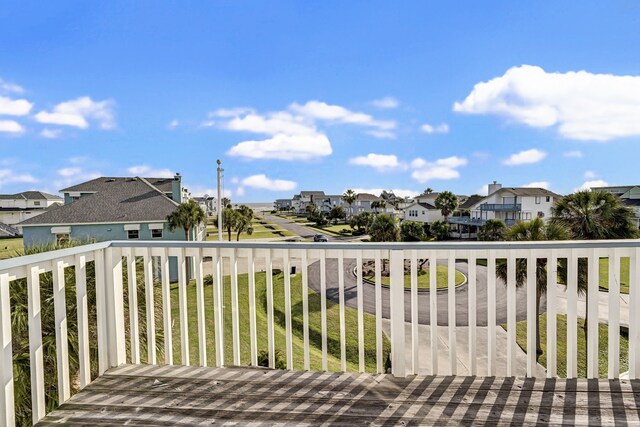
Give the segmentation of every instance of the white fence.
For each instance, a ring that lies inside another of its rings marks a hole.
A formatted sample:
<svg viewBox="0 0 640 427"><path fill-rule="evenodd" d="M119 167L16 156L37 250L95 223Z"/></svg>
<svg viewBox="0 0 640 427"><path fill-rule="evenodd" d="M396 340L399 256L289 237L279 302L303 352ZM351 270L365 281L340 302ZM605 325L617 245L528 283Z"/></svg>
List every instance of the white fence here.
<svg viewBox="0 0 640 427"><path fill-rule="evenodd" d="M300 266L302 305L302 367L310 369L309 287L319 288L320 297L322 370L328 370L327 313L328 297L339 304L339 357L341 369L347 371L345 310L357 310L358 371L365 371L365 311L375 316L375 370L384 372L383 340L383 301L388 297L392 374L400 377L418 372L419 361L426 361L431 374L456 375L460 309L456 309L455 262L466 261L468 270L464 291L468 302L464 322L469 329L465 344L470 375L513 376L517 353L522 351L516 341L516 259L526 259L527 278L525 283L527 331L526 373L534 377L536 370L536 260L547 260L547 377L557 376L556 356L558 347L556 331L558 260L566 266L567 323L566 376L573 379L578 373L578 260L588 263L588 306L587 377L598 378L598 297L600 258L606 258L609 266L608 295L608 378L620 376L620 262L629 257L629 301L628 362L630 379L640 376L639 320L640 240L625 241L481 243L312 243L107 242L0 261L0 425L14 425L15 413L10 282L24 278L28 292L28 328L33 422L40 420L46 413L44 382L40 286L42 273L52 273L59 402L63 403L70 398L73 382L83 388L93 380L91 375L86 265L94 261L97 323L98 375L123 363L141 363L140 326L137 289L143 286L146 311L146 342L156 343L155 307L162 307L163 329L171 332L170 257L177 258L181 364L190 365L188 312L197 311L198 363L207 365L207 351L215 351L215 366L223 366L225 357L223 276L230 276L231 344L232 364L241 364L241 322L248 322L250 365L258 365L258 330L256 318L256 261L265 267L268 365L274 367L276 359L273 270L276 260L286 273L294 263ZM79 370L71 379L69 365L65 269L75 269ZM503 283L495 276L496 264L507 264L506 297L507 348L497 348L496 292ZM288 370L294 367L291 285L291 276L284 273L284 352ZM431 326L429 336L421 336L419 323L438 324L438 313L445 311L449 339L447 367L438 366L439 341L437 328ZM418 303L418 261L437 260L428 264L430 295L446 295L446 311L437 297L430 297L427 307ZM241 318L238 303L238 265L248 273L248 318ZM206 318L204 290L205 262L210 260L213 283L213 318ZM345 260L355 264L354 308L348 308L345 301ZM486 289L486 328L478 328L478 285ZM448 268L448 289L437 291L437 262ZM375 285L363 283L363 262L371 259L375 266ZM165 334L163 363L174 364L172 333ZM328 293L328 287L335 287L327 275L327 260L337 265L337 295ZM154 345L148 345L144 363L158 363ZM389 260L390 287L382 287L382 267ZM478 351L479 330L486 334L487 353ZM195 286L196 305L187 304L187 286ZM143 284L137 282L137 257L142 259ZM154 301L154 280L160 280L161 301ZM310 265L317 265L317 283L310 284ZM409 264L410 288L404 288L405 262ZM478 281L478 268L487 269L486 282ZM430 343L430 354L420 353L419 343ZM506 352L506 367L499 369L496 360ZM207 335L214 331L214 348L207 348ZM419 312L429 309L428 321L420 321ZM486 369L480 373L477 360L486 358ZM375 302L371 307L364 304L367 294ZM186 283L190 273L194 283ZM128 301L123 300L127 288ZM124 283L123 270L128 280Z"/></svg>

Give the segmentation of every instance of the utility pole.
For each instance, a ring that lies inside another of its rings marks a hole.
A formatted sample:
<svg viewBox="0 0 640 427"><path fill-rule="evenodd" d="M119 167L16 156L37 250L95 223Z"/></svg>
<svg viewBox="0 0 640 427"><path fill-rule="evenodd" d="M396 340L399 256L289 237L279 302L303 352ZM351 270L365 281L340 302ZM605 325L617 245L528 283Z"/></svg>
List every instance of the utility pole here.
<svg viewBox="0 0 640 427"><path fill-rule="evenodd" d="M223 240L223 234L222 211L222 189L221 182L222 172L225 170L221 168L221 160L218 159L217 162L218 167L217 168L217 204L218 226L218 240L221 241Z"/></svg>

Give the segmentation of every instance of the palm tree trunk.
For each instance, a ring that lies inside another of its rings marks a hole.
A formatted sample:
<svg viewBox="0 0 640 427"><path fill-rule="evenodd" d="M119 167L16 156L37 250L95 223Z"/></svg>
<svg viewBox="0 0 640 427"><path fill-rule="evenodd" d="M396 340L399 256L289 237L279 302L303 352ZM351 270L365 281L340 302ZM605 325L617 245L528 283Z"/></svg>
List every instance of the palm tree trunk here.
<svg viewBox="0 0 640 427"><path fill-rule="evenodd" d="M239 243L239 239L240 237L241 231L238 231L237 234L237 240Z"/></svg>

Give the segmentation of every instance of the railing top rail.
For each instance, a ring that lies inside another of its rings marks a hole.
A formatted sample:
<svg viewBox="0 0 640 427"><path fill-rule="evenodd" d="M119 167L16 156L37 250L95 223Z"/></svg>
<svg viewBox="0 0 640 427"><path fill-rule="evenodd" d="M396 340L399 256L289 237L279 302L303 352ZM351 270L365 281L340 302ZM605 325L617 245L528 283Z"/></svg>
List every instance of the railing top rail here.
<svg viewBox="0 0 640 427"><path fill-rule="evenodd" d="M11 258L4 260L0 260L0 271L23 267L32 264L36 264L85 253L110 247L112 242L102 242L72 247L68 248L28 255Z"/></svg>

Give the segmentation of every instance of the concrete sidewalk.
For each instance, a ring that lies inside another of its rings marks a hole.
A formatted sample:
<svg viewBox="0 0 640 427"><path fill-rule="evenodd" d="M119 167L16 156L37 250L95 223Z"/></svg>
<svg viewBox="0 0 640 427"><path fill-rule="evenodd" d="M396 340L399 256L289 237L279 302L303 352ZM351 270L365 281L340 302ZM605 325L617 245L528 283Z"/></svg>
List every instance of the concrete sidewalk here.
<svg viewBox="0 0 640 427"><path fill-rule="evenodd" d="M469 355L468 338L469 328L464 326L456 326L457 375L469 375ZM419 353L420 357L418 373L422 375L432 375L430 362L431 352L431 330L429 325L419 325L418 331L419 339ZM477 355L477 376L488 376L488 327L477 327L476 349ZM450 371L448 326L438 326L438 373L448 375ZM502 327L496 326L496 373L501 376L506 376L507 356L507 333ZM405 323L405 339L406 347L405 358L406 366L410 369L412 365L412 352L411 323ZM516 364L513 375L520 377L526 377L526 354L518 347L516 357ZM383 332L390 337L390 323L389 319L383 319ZM546 371L542 366L538 364L535 377L546 377Z"/></svg>
<svg viewBox="0 0 640 427"><path fill-rule="evenodd" d="M609 312L609 292L599 291L598 294L598 313L599 323L609 323L610 319ZM620 327L629 328L629 294L620 294ZM557 312L561 314L567 314L567 295L565 285L557 284L557 297L556 302ZM578 317L585 318L586 314L586 297L578 295Z"/></svg>

